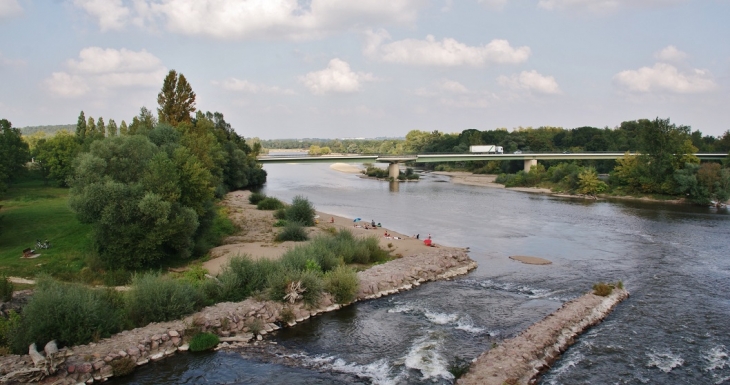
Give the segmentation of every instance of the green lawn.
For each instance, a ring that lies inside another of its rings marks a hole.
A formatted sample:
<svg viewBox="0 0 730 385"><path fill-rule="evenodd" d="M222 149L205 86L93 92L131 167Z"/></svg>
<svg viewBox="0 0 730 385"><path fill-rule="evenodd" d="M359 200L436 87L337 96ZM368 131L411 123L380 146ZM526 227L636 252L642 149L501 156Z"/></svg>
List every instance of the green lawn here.
<svg viewBox="0 0 730 385"><path fill-rule="evenodd" d="M0 275L17 276L29 278L41 273L47 273L61 279L72 280L85 264L88 257L94 254L93 250L90 225L80 223L67 204L69 190L50 186L44 186L42 181L32 180L13 185L1 199L0 220ZM42 255L34 259L21 258L24 248L36 248L36 239L51 241L52 245L50 249L35 251Z"/></svg>

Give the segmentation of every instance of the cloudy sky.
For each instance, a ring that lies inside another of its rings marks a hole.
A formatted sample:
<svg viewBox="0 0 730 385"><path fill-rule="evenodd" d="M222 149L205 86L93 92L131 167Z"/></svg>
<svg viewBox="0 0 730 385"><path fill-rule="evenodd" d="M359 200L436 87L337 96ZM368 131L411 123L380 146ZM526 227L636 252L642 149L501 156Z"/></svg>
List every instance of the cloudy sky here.
<svg viewBox="0 0 730 385"><path fill-rule="evenodd" d="M486 129L549 125L570 128L581 126L613 127L625 120L664 117L717 137L730 127L730 0L214 0L0 0L0 118L8 119L16 126L74 123L81 109L88 116L130 120L143 105L155 110L156 98L167 70L174 69L185 75L196 93L199 110L221 111L242 136L267 138L404 136L411 129L459 132L467 128Z"/></svg>

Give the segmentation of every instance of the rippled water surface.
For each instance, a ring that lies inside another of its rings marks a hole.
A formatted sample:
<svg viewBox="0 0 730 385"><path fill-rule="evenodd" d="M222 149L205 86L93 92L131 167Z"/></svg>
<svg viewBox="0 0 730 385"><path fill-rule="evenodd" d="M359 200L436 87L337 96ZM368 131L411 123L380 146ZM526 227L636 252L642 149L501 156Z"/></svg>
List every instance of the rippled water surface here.
<svg viewBox="0 0 730 385"><path fill-rule="evenodd" d="M432 234L436 243L471 247L471 257L479 263L477 271L457 280L426 284L412 291L377 300L363 302L334 313L316 317L296 327L280 330L272 338L280 348L272 357L255 359L256 355L231 353L185 354L142 369L119 383L138 384L217 383L240 384L315 384L362 383L389 384L452 383L447 364L457 356L470 360L499 340L510 337L557 309L562 303L587 291L594 282L622 280L633 294L602 323L585 334L542 379L542 384L730 384L730 295L730 216L727 211L651 203L572 200L498 189L450 184L448 178L429 174L420 182L401 183L396 193L388 183L361 179L354 175L335 172L326 165L291 165L266 165L269 176L264 192L286 200L304 194L321 212L376 221L403 234ZM554 264L546 266L524 265L506 258L511 255L530 255L550 259Z"/></svg>

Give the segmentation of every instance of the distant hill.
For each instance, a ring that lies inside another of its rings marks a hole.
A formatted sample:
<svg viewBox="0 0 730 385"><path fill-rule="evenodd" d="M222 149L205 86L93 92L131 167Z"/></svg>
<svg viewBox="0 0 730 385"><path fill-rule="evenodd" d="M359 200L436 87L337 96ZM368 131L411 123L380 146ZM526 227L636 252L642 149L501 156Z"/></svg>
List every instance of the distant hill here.
<svg viewBox="0 0 730 385"><path fill-rule="evenodd" d="M47 134L55 134L56 132L64 129L72 133L74 133L76 129L76 124L67 124L65 125L55 125L35 126L31 126L23 127L19 128L22 135L31 135L37 132L44 132Z"/></svg>

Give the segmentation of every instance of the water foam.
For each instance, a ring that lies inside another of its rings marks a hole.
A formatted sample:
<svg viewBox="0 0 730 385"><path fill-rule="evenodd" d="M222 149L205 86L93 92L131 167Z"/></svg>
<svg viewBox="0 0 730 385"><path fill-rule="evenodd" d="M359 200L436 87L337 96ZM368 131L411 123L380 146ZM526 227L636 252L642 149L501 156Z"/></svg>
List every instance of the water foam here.
<svg viewBox="0 0 730 385"><path fill-rule="evenodd" d="M407 368L418 370L422 376L421 380L434 379L440 377L446 379L453 379L453 375L448 370L448 362L440 352L441 348L441 344L438 340L434 340L429 337L424 337L416 341L404 359L404 363Z"/></svg>
<svg viewBox="0 0 730 385"><path fill-rule="evenodd" d="M334 371L353 375L362 378L366 378L376 385L395 385L401 382L400 374L393 376L391 373L393 368L389 361L384 358L368 364L361 364L350 362L334 356L324 356L324 355L312 357L302 355L299 357L305 363L316 368Z"/></svg>
<svg viewBox="0 0 730 385"><path fill-rule="evenodd" d="M730 365L728 353L724 345L720 345L713 348L708 351L704 352L702 358L709 363L705 366L704 371L711 371L717 369L722 369Z"/></svg>
<svg viewBox="0 0 730 385"><path fill-rule="evenodd" d="M647 363L647 367L656 367L666 373L669 373L673 369L679 366L683 365L684 361L680 356L674 354L668 350L664 352L657 352L652 350L652 352L646 354L650 361Z"/></svg>
<svg viewBox="0 0 730 385"><path fill-rule="evenodd" d="M456 329L475 334L479 334L485 332L486 329L475 325L473 320L468 314L448 313L434 311L428 308L412 304L395 303L393 308L387 310L388 313L404 313L421 314L431 323L437 325L453 325Z"/></svg>

